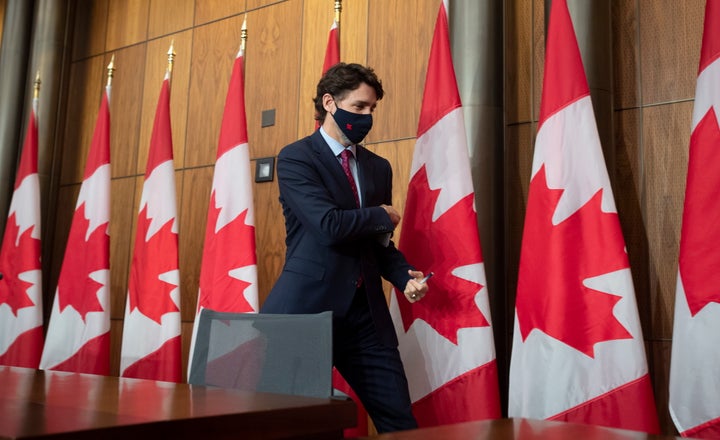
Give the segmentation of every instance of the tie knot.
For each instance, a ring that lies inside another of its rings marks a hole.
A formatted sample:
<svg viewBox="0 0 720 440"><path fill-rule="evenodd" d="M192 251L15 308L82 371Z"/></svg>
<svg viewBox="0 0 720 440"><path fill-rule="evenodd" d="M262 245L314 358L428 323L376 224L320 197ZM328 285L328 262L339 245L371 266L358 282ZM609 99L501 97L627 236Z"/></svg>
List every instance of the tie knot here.
<svg viewBox="0 0 720 440"><path fill-rule="evenodd" d="M343 150L341 154L341 159L342 157L343 161L349 161L349 159L353 157L352 151L351 150L346 148L346 149Z"/></svg>

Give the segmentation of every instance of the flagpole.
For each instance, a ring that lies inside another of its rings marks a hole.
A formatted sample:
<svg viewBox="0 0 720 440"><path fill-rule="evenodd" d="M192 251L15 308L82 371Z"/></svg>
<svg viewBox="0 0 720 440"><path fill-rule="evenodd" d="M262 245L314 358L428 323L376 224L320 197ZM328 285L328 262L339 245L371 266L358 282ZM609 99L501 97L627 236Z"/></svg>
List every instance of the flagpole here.
<svg viewBox="0 0 720 440"><path fill-rule="evenodd" d="M106 88L108 88L112 86L112 81L115 69L114 63L115 55L113 54L111 58L110 62L107 67L107 79Z"/></svg>
<svg viewBox="0 0 720 440"><path fill-rule="evenodd" d="M167 53L168 59L167 74L169 82L172 76L172 71L176 54L174 50L174 38L171 42L171 44Z"/></svg>
<svg viewBox="0 0 720 440"><path fill-rule="evenodd" d="M33 83L33 99L32 104L33 110L37 115L40 89L41 84L40 73L38 69L35 79Z"/></svg>
<svg viewBox="0 0 720 440"><path fill-rule="evenodd" d="M340 41L340 26L342 7L342 0L335 0L334 3L334 7L335 15L334 19L337 24L338 32L338 44Z"/></svg>
<svg viewBox="0 0 720 440"><path fill-rule="evenodd" d="M241 32L241 42L240 49L243 55L246 47L247 33L247 14L246 14L242 25Z"/></svg>

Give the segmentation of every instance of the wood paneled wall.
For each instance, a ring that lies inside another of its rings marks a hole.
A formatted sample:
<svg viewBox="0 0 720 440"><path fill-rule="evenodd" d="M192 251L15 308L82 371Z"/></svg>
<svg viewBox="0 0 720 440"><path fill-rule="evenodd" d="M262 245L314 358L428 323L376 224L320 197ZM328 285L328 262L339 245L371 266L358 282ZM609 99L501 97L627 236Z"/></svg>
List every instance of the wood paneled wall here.
<svg viewBox="0 0 720 440"><path fill-rule="evenodd" d="M4 23L6 4L7 0L0 0L0 43L2 39L2 34Z"/></svg>
<svg viewBox="0 0 720 440"><path fill-rule="evenodd" d="M322 67L328 32L334 16L333 0L122 0L80 0L76 10L66 125L60 169L60 183L55 240L50 260L51 282L48 292L54 291L105 81L106 67L113 54L116 68L111 95L111 150L112 188L111 257L112 373L118 374L122 327L135 224L155 111L170 44L173 40L176 55L171 87L171 112L179 217L180 261L184 358L186 362L196 302L205 224L220 126L232 64L239 48L242 20L247 16L248 39L245 57L248 130L251 160L276 155L283 146L314 130L312 100ZM395 168L395 205L403 207L410 167L425 73L438 0L345 0L341 22L341 56L344 61L372 65L382 80L387 93L376 112L376 125L368 141L370 148L389 158ZM254 184L260 301L266 297L284 262L284 228L276 182ZM261 111L275 109L276 124L261 129Z"/></svg>
<svg viewBox="0 0 720 440"><path fill-rule="evenodd" d="M105 67L114 53L117 61L111 100L112 198L111 247L112 371L118 373L122 325L135 222L155 109L171 40L177 54L172 82L171 109L179 214L181 293L185 360L196 302L204 228L220 124L232 63L238 50L241 24L247 13L246 100L251 160L276 155L285 144L310 133L314 126L312 100L324 56L327 34L333 15L333 0L80 0L76 11L72 62L60 175L59 200L48 293L54 290L105 79ZM703 0L616 0L612 2L614 117L609 169L630 258L662 428L665 433L675 433L667 412L667 393L677 259L692 104L702 30ZM340 34L342 60L372 65L384 83L386 95L376 111L375 127L369 138L369 148L390 159L394 169L394 204L403 209L431 38L439 0L345 0ZM490 295L508 305L514 304L518 261L541 92L544 52L544 2L540 0L505 1L505 186L506 211L499 213L507 224L505 240L497 240L507 256L507 277ZM284 261L284 230L276 182L254 184L260 301L266 297ZM276 124L261 129L261 111L275 109ZM509 328L495 328L511 342L513 309L509 305L505 316ZM499 346L496 350L508 352L510 346Z"/></svg>
<svg viewBox="0 0 720 440"><path fill-rule="evenodd" d="M677 433L668 414L668 387L678 249L684 195L691 116L702 34L705 1L701 0L614 0L612 4L614 119L613 146L604 146L613 162L607 164L628 250L662 431L669 434ZM544 2L540 0L506 1L505 67L506 87L506 190L508 235L506 245L509 258L506 294L514 295L522 229L538 115L543 72L544 44Z"/></svg>

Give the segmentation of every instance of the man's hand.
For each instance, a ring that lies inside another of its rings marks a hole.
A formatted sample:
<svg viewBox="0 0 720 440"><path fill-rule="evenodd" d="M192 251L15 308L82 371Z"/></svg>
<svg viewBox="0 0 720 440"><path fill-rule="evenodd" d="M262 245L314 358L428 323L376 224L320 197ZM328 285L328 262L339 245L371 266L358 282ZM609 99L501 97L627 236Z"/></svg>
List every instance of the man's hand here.
<svg viewBox="0 0 720 440"><path fill-rule="evenodd" d="M419 271L415 271L409 270L408 274L413 277L413 278L408 281L405 288L404 293L409 302L413 303L420 300L425 296L428 291L428 287L427 283L419 283L424 277L423 272Z"/></svg>
<svg viewBox="0 0 720 440"><path fill-rule="evenodd" d="M391 206L383 204L379 206L382 207L386 212L389 216L392 223L396 226L399 224L401 217L397 210Z"/></svg>

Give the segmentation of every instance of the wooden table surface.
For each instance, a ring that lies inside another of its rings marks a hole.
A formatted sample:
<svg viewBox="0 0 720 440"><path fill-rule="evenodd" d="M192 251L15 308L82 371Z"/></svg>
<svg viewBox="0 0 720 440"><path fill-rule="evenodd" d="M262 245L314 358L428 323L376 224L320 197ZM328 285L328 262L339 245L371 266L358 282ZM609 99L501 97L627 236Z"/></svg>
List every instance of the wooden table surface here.
<svg viewBox="0 0 720 440"><path fill-rule="evenodd" d="M657 435L652 435L640 432L607 428L597 426L542 420L518 419L504 419L469 422L451 425L390 433L367 437L361 439L386 440L514 440L657 440L679 439L680 437Z"/></svg>
<svg viewBox="0 0 720 440"><path fill-rule="evenodd" d="M39 370L0 366L0 439L44 438L103 439L140 437L177 439L194 438L202 439L217 438L342 438L342 429L355 426L356 412L354 404L347 400L315 398L243 391L145 380Z"/></svg>

